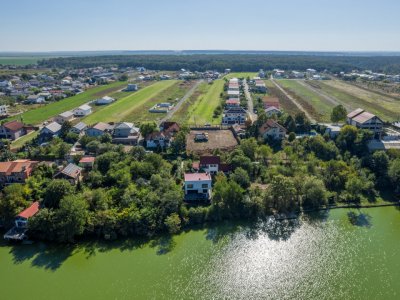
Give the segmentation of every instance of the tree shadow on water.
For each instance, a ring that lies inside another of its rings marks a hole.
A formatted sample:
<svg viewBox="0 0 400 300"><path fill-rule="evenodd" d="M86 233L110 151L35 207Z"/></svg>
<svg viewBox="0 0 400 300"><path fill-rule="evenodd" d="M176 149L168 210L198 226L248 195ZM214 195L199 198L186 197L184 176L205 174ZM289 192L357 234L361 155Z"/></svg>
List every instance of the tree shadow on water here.
<svg viewBox="0 0 400 300"><path fill-rule="evenodd" d="M174 240L172 235L165 235L163 236L158 237L160 238L153 239L150 243L150 247L155 248L156 248L156 254L159 255L164 255L170 252L175 248L176 244L176 242Z"/></svg>
<svg viewBox="0 0 400 300"><path fill-rule="evenodd" d="M368 214L360 212L358 213L351 211L347 213L349 221L352 225L361 227L365 227L370 228L372 225L371 221L372 217Z"/></svg>
<svg viewBox="0 0 400 300"><path fill-rule="evenodd" d="M23 262L30 261L32 266L47 269L45 270L55 271L65 262L67 258L71 256L74 250L74 246L70 246L64 245L60 246L52 245L47 245L43 243L41 243L34 245L23 245L17 244L11 245L10 253L13 257L13 262L16 264L22 264Z"/></svg>

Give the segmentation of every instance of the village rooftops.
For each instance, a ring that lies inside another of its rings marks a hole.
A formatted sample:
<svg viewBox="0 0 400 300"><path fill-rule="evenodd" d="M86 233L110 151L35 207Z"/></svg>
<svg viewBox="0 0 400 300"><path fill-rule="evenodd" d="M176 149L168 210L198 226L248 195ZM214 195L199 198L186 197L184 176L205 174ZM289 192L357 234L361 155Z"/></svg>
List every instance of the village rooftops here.
<svg viewBox="0 0 400 300"><path fill-rule="evenodd" d="M82 157L79 162L80 163L94 163L95 161L95 157L91 156L87 156L89 157Z"/></svg>
<svg viewBox="0 0 400 300"><path fill-rule="evenodd" d="M39 209L40 206L38 201L34 202L27 208L18 214L17 217L24 218L24 219L28 219L33 216L37 213L38 213Z"/></svg>
<svg viewBox="0 0 400 300"><path fill-rule="evenodd" d="M79 123L73 126L73 128L74 128L80 131L84 130L87 126L84 122L79 122Z"/></svg>
<svg viewBox="0 0 400 300"><path fill-rule="evenodd" d="M211 180L211 177L209 173L185 173L184 176L184 180L187 181L206 181Z"/></svg>
<svg viewBox="0 0 400 300"><path fill-rule="evenodd" d="M93 128L101 131L111 130L112 128L112 126L110 124L102 122L101 122L97 123L97 124L93 126Z"/></svg>
<svg viewBox="0 0 400 300"><path fill-rule="evenodd" d="M200 159L200 167L201 165L218 164L218 166L221 162L220 157L218 156L201 156Z"/></svg>
<svg viewBox="0 0 400 300"><path fill-rule="evenodd" d="M259 132L262 134L269 130L273 128L279 128L285 131L285 132L287 131L286 128L285 128L275 121L271 119L269 119L259 128Z"/></svg>
<svg viewBox="0 0 400 300"><path fill-rule="evenodd" d="M90 106L86 104L79 106L79 109L84 110L91 110L91 106Z"/></svg>

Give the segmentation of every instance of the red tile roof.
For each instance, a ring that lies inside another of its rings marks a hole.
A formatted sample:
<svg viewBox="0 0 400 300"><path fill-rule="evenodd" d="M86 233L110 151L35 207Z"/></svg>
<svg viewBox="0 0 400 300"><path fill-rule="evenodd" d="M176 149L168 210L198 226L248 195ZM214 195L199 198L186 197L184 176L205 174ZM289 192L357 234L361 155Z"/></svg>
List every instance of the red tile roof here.
<svg viewBox="0 0 400 300"><path fill-rule="evenodd" d="M18 217L24 218L27 219L35 215L39 210L39 202L37 201L35 202L33 202L30 206L20 213L19 212Z"/></svg>
<svg viewBox="0 0 400 300"><path fill-rule="evenodd" d="M17 131L23 128L24 124L16 120L12 121L11 121L3 124L4 127L11 131Z"/></svg>
<svg viewBox="0 0 400 300"><path fill-rule="evenodd" d="M79 162L80 163L93 163L95 161L95 157L91 157L92 156L88 157L82 157Z"/></svg>
<svg viewBox="0 0 400 300"><path fill-rule="evenodd" d="M211 178L210 174L206 173L185 173L184 176L184 180L187 181L204 181L211 180Z"/></svg>
<svg viewBox="0 0 400 300"><path fill-rule="evenodd" d="M360 108L357 109L351 112L347 115L348 118L352 118L362 113L363 111L364 113L364 110Z"/></svg>
<svg viewBox="0 0 400 300"><path fill-rule="evenodd" d="M24 172L28 175L30 174L33 168L38 162L39 161L21 160L14 160L16 161L4 162L0 162L0 173L4 173L9 176L10 175L14 173L19 173Z"/></svg>
<svg viewBox="0 0 400 300"><path fill-rule="evenodd" d="M260 134L264 134L267 130L268 131L273 128L279 128L285 131L285 132L287 131L286 128L285 128L275 121L271 119L269 119L259 128L259 132Z"/></svg>

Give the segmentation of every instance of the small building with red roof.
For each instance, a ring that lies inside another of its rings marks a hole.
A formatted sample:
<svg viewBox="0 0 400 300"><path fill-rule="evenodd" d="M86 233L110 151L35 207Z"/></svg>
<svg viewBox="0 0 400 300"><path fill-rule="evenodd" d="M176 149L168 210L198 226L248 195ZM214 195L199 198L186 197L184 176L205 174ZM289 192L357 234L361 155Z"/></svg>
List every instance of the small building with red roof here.
<svg viewBox="0 0 400 300"><path fill-rule="evenodd" d="M93 167L95 161L95 157L91 156L85 156L80 159L79 164L80 166L87 169L88 168L93 168Z"/></svg>
<svg viewBox="0 0 400 300"><path fill-rule="evenodd" d="M30 177L31 174L34 169L39 163L38 161L33 161L25 159L20 159L22 160L18 160L6 162L0 162L0 187L8 184L17 183L25 183L25 180Z"/></svg>
<svg viewBox="0 0 400 300"><path fill-rule="evenodd" d="M40 206L39 202L37 201L35 202L34 202L27 208L18 214L15 219L15 226L18 228L27 228L28 220L39 212Z"/></svg>
<svg viewBox="0 0 400 300"><path fill-rule="evenodd" d="M208 201L211 199L212 183L211 175L208 173L184 173L184 183L185 201Z"/></svg>
<svg viewBox="0 0 400 300"><path fill-rule="evenodd" d="M282 140L285 136L287 132L286 128L285 128L274 120L272 119L268 119L259 129L259 133L264 139L271 138L279 140Z"/></svg>

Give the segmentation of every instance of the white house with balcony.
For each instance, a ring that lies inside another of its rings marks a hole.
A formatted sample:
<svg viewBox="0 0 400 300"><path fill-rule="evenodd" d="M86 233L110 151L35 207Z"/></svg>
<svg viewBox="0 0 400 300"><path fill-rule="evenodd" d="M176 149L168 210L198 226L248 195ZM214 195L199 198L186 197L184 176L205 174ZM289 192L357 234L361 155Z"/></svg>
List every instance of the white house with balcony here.
<svg viewBox="0 0 400 300"><path fill-rule="evenodd" d="M73 110L74 116L79 117L83 117L88 115L92 113L92 109L90 105L85 104Z"/></svg>
<svg viewBox="0 0 400 300"><path fill-rule="evenodd" d="M211 199L212 185L212 181L210 173L185 173L184 178L184 183L185 201L208 201Z"/></svg>

